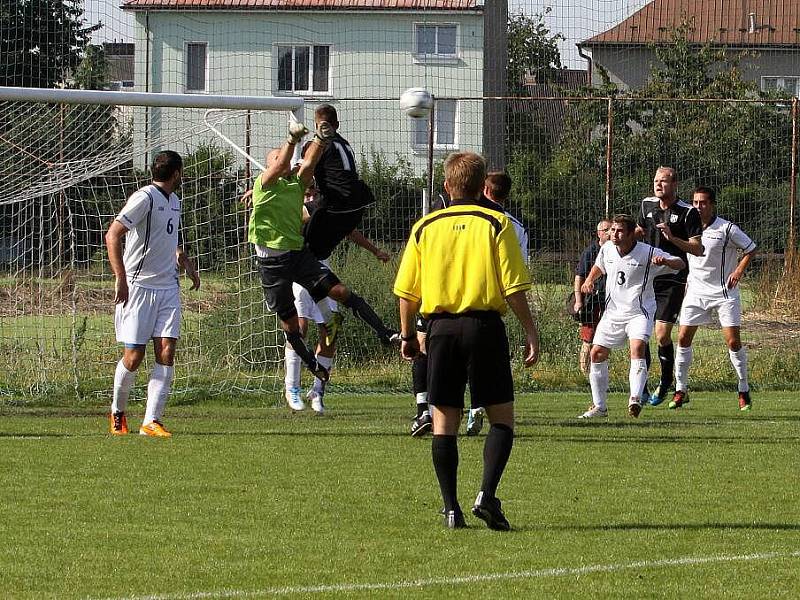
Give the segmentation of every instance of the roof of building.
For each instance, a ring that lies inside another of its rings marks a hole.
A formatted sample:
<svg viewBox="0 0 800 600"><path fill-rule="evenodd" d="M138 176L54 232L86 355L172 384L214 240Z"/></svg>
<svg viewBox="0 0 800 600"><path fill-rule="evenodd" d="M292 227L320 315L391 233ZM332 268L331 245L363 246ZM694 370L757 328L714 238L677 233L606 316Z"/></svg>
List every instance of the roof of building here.
<svg viewBox="0 0 800 600"><path fill-rule="evenodd" d="M734 46L797 46L800 50L800 3L796 0L653 0L612 28L580 43L581 46L607 45L641 45L672 40L672 31L686 17L693 20L693 26L688 33L688 42L701 44L709 42Z"/></svg>
<svg viewBox="0 0 800 600"><path fill-rule="evenodd" d="M389 10L420 11L442 11L483 10L483 0L124 0L121 7L128 10L240 10L262 10L269 11L304 10L308 11L341 10L385 11Z"/></svg>

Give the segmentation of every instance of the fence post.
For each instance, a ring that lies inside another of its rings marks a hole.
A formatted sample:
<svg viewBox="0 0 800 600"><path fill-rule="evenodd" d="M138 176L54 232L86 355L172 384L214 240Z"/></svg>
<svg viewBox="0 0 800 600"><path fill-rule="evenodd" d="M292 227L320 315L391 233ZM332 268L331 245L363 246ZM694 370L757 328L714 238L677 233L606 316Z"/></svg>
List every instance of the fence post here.
<svg viewBox="0 0 800 600"><path fill-rule="evenodd" d="M789 260L793 260L795 253L795 209L797 189L797 175L798 137L798 97L792 98L792 145L791 168L790 197L789 195L789 231L788 240Z"/></svg>
<svg viewBox="0 0 800 600"><path fill-rule="evenodd" d="M612 193L612 156L613 134L613 97L608 97L607 112L607 138L606 161L606 174L605 197L605 217L610 217L610 205Z"/></svg>

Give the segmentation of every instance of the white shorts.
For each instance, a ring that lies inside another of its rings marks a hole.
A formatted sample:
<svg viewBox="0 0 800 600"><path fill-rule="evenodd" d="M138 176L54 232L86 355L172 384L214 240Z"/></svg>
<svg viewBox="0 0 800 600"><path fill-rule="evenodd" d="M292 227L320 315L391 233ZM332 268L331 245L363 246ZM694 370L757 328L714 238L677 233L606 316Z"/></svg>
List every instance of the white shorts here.
<svg viewBox="0 0 800 600"><path fill-rule="evenodd" d="M607 312L601 318L595 333L592 344L602 346L609 349L615 348L623 346L628 339L638 339L647 342L652 335L654 324L653 320L649 319L643 315L639 315L625 320L616 320L609 318Z"/></svg>
<svg viewBox="0 0 800 600"><path fill-rule="evenodd" d="M313 300L307 289L297 283L293 283L292 286L294 297L294 304L298 314L298 317L307 319L319 324L325 324L325 320L322 315L317 305ZM338 303L334 300L330 298L325 298L320 302L327 302L330 312L338 312ZM328 260L321 261L326 267L330 267Z"/></svg>
<svg viewBox="0 0 800 600"><path fill-rule="evenodd" d="M116 305L115 314L115 328L117 341L129 345L146 345L151 338L180 338L181 316L180 290L178 287L167 289L150 289L132 285L129 289L128 303Z"/></svg>
<svg viewBox="0 0 800 600"><path fill-rule="evenodd" d="M707 297L697 296L689 292L683 302L679 321L680 325L691 326L697 326L713 323L713 313L716 311L721 327L739 327L741 323L741 304L739 295L727 298L721 297Z"/></svg>

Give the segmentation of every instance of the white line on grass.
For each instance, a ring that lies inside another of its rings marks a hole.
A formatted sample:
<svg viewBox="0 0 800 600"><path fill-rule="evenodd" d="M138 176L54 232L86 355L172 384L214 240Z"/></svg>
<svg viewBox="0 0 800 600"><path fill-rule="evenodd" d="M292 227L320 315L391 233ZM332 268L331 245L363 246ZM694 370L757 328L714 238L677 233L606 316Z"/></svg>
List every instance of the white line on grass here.
<svg viewBox="0 0 800 600"><path fill-rule="evenodd" d="M570 568L564 567L526 571L451 577L444 577L379 583L349 583L328 585L275 587L258 590L219 590L211 592L203 592L131 596L120 598L109 598L105 600L200 600L208 598L245 598L273 596L301 595L319 593L347 593L351 592L412 589L444 585L455 585L484 582L582 575L598 573L669 566L699 565L712 563L741 562L800 557L800 550L786 553L763 553L727 556L682 557L678 558L605 565L592 565Z"/></svg>

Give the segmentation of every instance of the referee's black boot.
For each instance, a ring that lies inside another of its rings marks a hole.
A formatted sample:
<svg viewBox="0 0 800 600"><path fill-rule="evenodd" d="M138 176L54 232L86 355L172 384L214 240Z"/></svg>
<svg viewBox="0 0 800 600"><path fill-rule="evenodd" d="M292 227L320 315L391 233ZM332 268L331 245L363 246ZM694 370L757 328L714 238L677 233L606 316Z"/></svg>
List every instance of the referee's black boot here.
<svg viewBox="0 0 800 600"><path fill-rule="evenodd" d="M472 511L473 515L485 521L489 528L498 531L509 531L511 527L502 510L500 500L495 497L490 497L481 490L477 496Z"/></svg>
<svg viewBox="0 0 800 600"><path fill-rule="evenodd" d="M457 529L466 528L467 526L463 513L460 508L454 510L446 511L444 515L444 520L445 526L449 529Z"/></svg>

